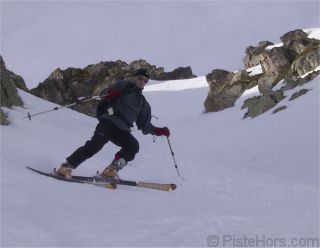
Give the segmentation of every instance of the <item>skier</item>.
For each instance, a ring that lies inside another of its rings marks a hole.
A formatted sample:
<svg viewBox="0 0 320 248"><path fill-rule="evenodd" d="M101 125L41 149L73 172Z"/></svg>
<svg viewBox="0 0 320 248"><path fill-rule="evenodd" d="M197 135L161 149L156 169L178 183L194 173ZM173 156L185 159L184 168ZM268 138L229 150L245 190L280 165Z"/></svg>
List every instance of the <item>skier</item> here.
<svg viewBox="0 0 320 248"><path fill-rule="evenodd" d="M80 164L100 151L105 144L110 141L116 145L121 147L120 151L116 153L113 161L100 173L100 177L120 179L118 175L119 170L126 166L127 162L132 161L139 150L139 144L135 137L130 132L134 122L144 135L149 134L160 136L170 136L170 130L166 127L161 128L151 125L151 107L145 98L142 93L145 85L148 81L150 76L147 70L142 68L135 72L132 82L122 80L118 81L110 87L103 90L100 94L102 100L97 107L97 117L99 122L91 139L66 158L66 162L62 164L55 172L58 176L71 177L72 170L78 167Z"/></svg>

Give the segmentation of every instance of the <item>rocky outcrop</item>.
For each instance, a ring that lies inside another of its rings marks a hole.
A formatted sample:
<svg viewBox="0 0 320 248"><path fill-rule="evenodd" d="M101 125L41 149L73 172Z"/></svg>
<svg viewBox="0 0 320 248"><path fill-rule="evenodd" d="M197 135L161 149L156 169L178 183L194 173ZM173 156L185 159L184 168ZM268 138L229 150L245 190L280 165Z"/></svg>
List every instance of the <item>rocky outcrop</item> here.
<svg viewBox="0 0 320 248"><path fill-rule="evenodd" d="M57 69L51 73L51 74L46 80L30 91L33 94L37 96L60 105L64 105L76 102L79 97L89 97L94 95L98 95L101 90L117 80L130 80L137 69L142 68L148 69L150 73L150 79L155 80L171 80L195 78L190 67L180 67L171 72L164 72L164 69L151 65L144 60L138 60L128 64L120 60L116 61L102 62L88 66L82 69L78 68L69 68L65 70ZM71 107L75 110L94 117L97 104L94 100Z"/></svg>
<svg viewBox="0 0 320 248"><path fill-rule="evenodd" d="M302 53L307 49L314 46L315 45L319 45L319 44L318 40L310 38L308 38L308 36L303 30L299 29L296 30L292 31L291 31L287 33L280 37L280 39L285 47L287 47L293 50L298 54Z"/></svg>
<svg viewBox="0 0 320 248"><path fill-rule="evenodd" d="M260 64L260 62L263 58L262 54L268 46L273 45L274 45L272 42L268 41L261 41L256 47L252 46L247 47L245 51L246 55L243 61L244 64L246 69L253 67Z"/></svg>
<svg viewBox="0 0 320 248"><path fill-rule="evenodd" d="M219 69L218 70L214 70L206 76L207 81L209 85L209 92L204 104L205 108L207 112L214 112L222 110L226 108L233 107L237 99L242 95L244 91L256 85L260 76L249 76L247 70L241 70L234 73Z"/></svg>
<svg viewBox="0 0 320 248"><path fill-rule="evenodd" d="M229 98L226 93L226 88L231 85L231 82L234 75L234 73L224 70L216 69L218 70L213 70L211 73L206 76L207 82L208 80L210 90L207 98L204 104L207 111L211 112L215 112L228 107L232 107L233 102L231 94L230 94Z"/></svg>
<svg viewBox="0 0 320 248"><path fill-rule="evenodd" d="M315 44L307 49L306 49L300 54L299 55L292 64L290 69L292 70L290 71L291 75L289 75L295 79L296 79L318 67L320 64L320 43L316 44Z"/></svg>
<svg viewBox="0 0 320 248"><path fill-rule="evenodd" d="M21 99L18 94L18 92L16 86L16 82L22 82L24 83L23 79L19 76L8 70L5 65L4 61L1 55L0 56L0 62L1 74L0 79L1 87L1 107L5 107L10 108L13 106L23 106L23 103ZM7 120L5 112L1 108L1 120L0 124L3 125L8 125L9 121Z"/></svg>
<svg viewBox="0 0 320 248"><path fill-rule="evenodd" d="M283 85L281 88L282 91L285 91L293 89L298 86L304 85L320 75L320 70L315 70L317 71L312 71L302 77L297 78L293 77L286 77L284 80Z"/></svg>
<svg viewBox="0 0 320 248"><path fill-rule="evenodd" d="M265 50L262 54L263 59L261 61L261 65L263 72L263 76L259 79L258 83L259 87L259 91L262 93L268 93L273 87L275 85L283 78L290 68L290 67L294 60L297 55L295 51L289 48L285 47L276 47L270 50Z"/></svg>
<svg viewBox="0 0 320 248"><path fill-rule="evenodd" d="M301 89L300 91L293 93L289 99L289 101L295 100L296 99L303 95L304 95L310 91L311 90L305 89Z"/></svg>
<svg viewBox="0 0 320 248"><path fill-rule="evenodd" d="M273 114L275 114L288 108L286 107L288 106L284 105L282 106L281 106L275 109L272 113Z"/></svg>
<svg viewBox="0 0 320 248"><path fill-rule="evenodd" d="M192 74L192 70L191 67L180 67L176 69L175 69L171 72L164 72L164 70L163 68L157 69L159 70L154 71L153 76L151 73L152 79L161 81L166 80L171 80L188 79L193 78L196 76Z"/></svg>
<svg viewBox="0 0 320 248"><path fill-rule="evenodd" d="M247 99L244 103L242 107L242 109L243 109L247 108L248 110L245 115L244 118L251 117L255 117L267 111L272 108L279 102L284 98L283 92L280 90L276 91L267 93L262 95Z"/></svg>
<svg viewBox="0 0 320 248"><path fill-rule="evenodd" d="M24 79L20 76L14 73L9 70L6 69L5 62L4 62L2 57L0 54L0 57L1 71L5 72L8 78L10 78L11 81L14 82L14 83L16 87L25 91L29 91L28 90L25 83Z"/></svg>
<svg viewBox="0 0 320 248"><path fill-rule="evenodd" d="M247 89L257 85L261 95L247 100L242 107L248 110L244 117L255 117L263 113L277 105L284 97L284 91L292 89L298 85L302 85L310 81L314 78L320 75L320 70L315 70L320 64L320 41L316 39L312 39L302 30L295 30L285 34L280 38L284 45L269 46L274 43L266 41L260 42L257 47L250 46L245 50L246 55L243 60L245 69L235 73L228 72L227 76L221 77L218 82L215 76L212 76L215 70L207 75L207 79L209 86L209 93L204 105L207 112L223 110L225 108L232 107L237 99L241 96L243 92ZM250 67L261 65L262 73L252 77L247 75L246 72L251 70ZM275 91L272 89L281 81L284 85ZM280 107L275 113L285 109ZM301 92L297 95L305 94L305 90Z"/></svg>
<svg viewBox="0 0 320 248"><path fill-rule="evenodd" d="M8 122L7 116L1 108L0 109L0 125L9 125L9 120Z"/></svg>

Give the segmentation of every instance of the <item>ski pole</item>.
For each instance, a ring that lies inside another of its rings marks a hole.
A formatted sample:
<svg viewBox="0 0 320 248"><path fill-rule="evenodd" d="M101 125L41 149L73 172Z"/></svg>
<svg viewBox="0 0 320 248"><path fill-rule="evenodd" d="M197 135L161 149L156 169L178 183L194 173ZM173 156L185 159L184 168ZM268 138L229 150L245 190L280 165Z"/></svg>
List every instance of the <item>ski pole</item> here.
<svg viewBox="0 0 320 248"><path fill-rule="evenodd" d="M175 167L177 171L178 176L180 177L180 175L176 161L174 155L174 151L173 153L172 147L168 136L167 139L171 153L174 163Z"/></svg>
<svg viewBox="0 0 320 248"><path fill-rule="evenodd" d="M56 107L52 109L45 111L30 115L29 111L27 115L28 116L26 116L21 119L25 119L28 118L31 122L31 117L32 117L47 113L52 111L61 109L66 108L82 103L90 101L107 96L110 94L105 94L107 95L98 96L94 96L90 98L84 99L80 100L80 102L77 102L69 104L62 106Z"/></svg>

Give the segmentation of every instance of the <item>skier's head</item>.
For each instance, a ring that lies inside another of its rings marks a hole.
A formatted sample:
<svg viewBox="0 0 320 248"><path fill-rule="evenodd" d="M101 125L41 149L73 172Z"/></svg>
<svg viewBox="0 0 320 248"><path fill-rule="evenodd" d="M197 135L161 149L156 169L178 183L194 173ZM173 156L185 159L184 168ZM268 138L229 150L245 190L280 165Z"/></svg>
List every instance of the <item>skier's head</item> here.
<svg viewBox="0 0 320 248"><path fill-rule="evenodd" d="M148 79L150 78L150 75L147 69L143 68L139 69L138 69L135 74L135 76L139 76L139 75L143 76Z"/></svg>
<svg viewBox="0 0 320 248"><path fill-rule="evenodd" d="M148 83L149 77L150 79L150 75L149 73L146 69L142 68L140 69L138 69L134 75L134 79L133 81L138 88L143 89L144 89L145 84Z"/></svg>

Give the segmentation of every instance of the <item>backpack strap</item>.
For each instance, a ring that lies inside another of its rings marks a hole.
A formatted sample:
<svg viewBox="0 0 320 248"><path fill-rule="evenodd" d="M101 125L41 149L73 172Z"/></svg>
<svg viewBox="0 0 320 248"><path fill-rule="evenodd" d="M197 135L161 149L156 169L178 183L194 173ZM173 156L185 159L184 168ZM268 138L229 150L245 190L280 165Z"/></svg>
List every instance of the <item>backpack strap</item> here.
<svg viewBox="0 0 320 248"><path fill-rule="evenodd" d="M115 103L117 99L109 100L103 99L105 100L100 101L97 107L96 112L96 117L97 117L99 121L103 114L105 114L106 110ZM101 91L100 95L102 95L106 94L107 90L110 88L114 87L116 88L123 93L126 93L131 91L132 87L132 85L130 81L123 81L125 80L118 82L122 84L120 87L116 85L117 83L116 84L106 88Z"/></svg>

